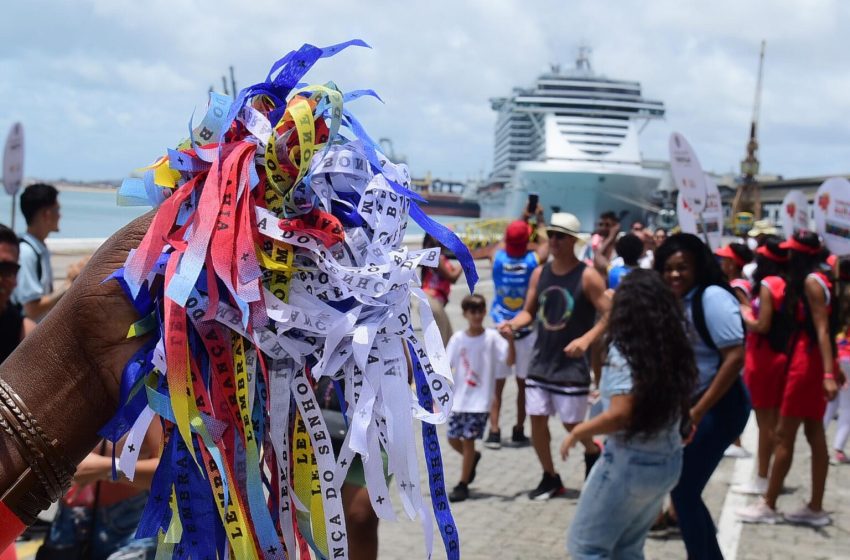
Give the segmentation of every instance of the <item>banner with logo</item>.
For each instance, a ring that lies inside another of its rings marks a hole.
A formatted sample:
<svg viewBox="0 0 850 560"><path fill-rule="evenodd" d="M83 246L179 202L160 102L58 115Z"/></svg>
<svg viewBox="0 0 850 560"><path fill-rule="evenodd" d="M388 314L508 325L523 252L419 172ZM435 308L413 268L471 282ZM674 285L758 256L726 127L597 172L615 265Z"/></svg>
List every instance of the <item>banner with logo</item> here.
<svg viewBox="0 0 850 560"><path fill-rule="evenodd" d="M809 215L809 204L804 192L797 190L792 190L787 193L783 200L780 215L780 223L786 236L791 236L796 232L802 230L811 230Z"/></svg>
<svg viewBox="0 0 850 560"><path fill-rule="evenodd" d="M850 254L850 181L844 178L830 178L823 183L818 190L815 197L814 217L817 232L824 240L827 247L832 253L841 256Z"/></svg>
<svg viewBox="0 0 850 560"><path fill-rule="evenodd" d="M719 191L714 181L704 173L694 151L682 134L675 132L671 134L669 146L670 151L671 171L674 182L679 192L677 199L677 213L681 232L694 234L702 238L714 251L721 246L723 229L723 211Z"/></svg>
<svg viewBox="0 0 850 560"><path fill-rule="evenodd" d="M706 186L705 176L695 153L683 135L674 131L670 136L669 145L671 171L675 186L683 199L682 206L697 216L706 208Z"/></svg>

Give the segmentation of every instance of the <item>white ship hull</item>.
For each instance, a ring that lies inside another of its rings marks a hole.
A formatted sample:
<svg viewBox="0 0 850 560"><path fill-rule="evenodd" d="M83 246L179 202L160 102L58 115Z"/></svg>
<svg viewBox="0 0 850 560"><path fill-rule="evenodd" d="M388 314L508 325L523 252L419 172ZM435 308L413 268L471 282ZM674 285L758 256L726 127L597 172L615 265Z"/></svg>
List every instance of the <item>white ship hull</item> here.
<svg viewBox="0 0 850 560"><path fill-rule="evenodd" d="M640 220L646 222L652 193L657 190L667 172L660 169L645 169L639 166L614 166L588 165L579 167L575 163L533 162L522 162L518 167L513 181L502 189L480 194L481 218L518 218L527 204L529 193L539 194L539 203L544 209L547 220L555 209L577 215L584 231L591 232L599 215L605 211L628 212L623 219L625 228L631 221Z"/></svg>

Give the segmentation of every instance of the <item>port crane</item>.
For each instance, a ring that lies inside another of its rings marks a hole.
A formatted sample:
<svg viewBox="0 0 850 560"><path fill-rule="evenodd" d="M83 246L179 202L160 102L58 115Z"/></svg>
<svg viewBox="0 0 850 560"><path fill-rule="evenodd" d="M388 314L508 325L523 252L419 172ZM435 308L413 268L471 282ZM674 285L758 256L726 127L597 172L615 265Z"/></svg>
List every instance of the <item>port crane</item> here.
<svg viewBox="0 0 850 560"><path fill-rule="evenodd" d="M738 219L739 213L750 212L756 220L761 219L761 202L760 189L757 180L759 169L757 132L761 98L763 68L765 49L765 40L761 44L753 113L751 122L749 140L747 144L745 157L741 162L741 182L738 186L732 208L732 216Z"/></svg>

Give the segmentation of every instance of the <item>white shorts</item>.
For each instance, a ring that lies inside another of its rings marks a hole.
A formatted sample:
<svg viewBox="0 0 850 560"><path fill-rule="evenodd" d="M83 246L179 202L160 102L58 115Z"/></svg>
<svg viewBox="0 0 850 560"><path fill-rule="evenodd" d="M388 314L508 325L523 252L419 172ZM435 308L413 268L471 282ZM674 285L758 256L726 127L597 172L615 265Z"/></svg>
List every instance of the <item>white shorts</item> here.
<svg viewBox="0 0 850 560"><path fill-rule="evenodd" d="M527 377L534 347L537 337L537 333L534 329L530 334L520 339L514 341L515 355L515 365L511 368L498 368L496 378L499 379L504 379L513 374L520 379L524 379Z"/></svg>
<svg viewBox="0 0 850 560"><path fill-rule="evenodd" d="M534 382L527 382L525 389L526 403L526 413L535 416L551 416L557 414L563 424L575 424L585 420L588 409L588 390L584 388L558 388L557 391L539 385ZM571 389L578 390L580 394L569 394L562 391Z"/></svg>

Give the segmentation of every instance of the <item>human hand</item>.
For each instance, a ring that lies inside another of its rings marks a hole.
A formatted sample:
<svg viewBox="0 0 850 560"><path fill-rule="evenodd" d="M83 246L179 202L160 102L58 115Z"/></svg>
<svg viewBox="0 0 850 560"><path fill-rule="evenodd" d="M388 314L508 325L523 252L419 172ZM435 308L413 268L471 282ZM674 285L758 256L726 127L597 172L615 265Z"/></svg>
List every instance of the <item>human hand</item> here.
<svg viewBox="0 0 850 560"><path fill-rule="evenodd" d="M502 337L509 340L513 340L513 329L508 321L504 321L497 326L498 331Z"/></svg>
<svg viewBox="0 0 850 560"><path fill-rule="evenodd" d="M67 270L66 277L69 283L73 283L80 274L92 256L87 256L74 263L70 265Z"/></svg>
<svg viewBox="0 0 850 560"><path fill-rule="evenodd" d="M562 460L566 460L569 454L570 449L574 447L578 443L578 439L574 436L574 432L570 432L564 439L560 447L560 453Z"/></svg>
<svg viewBox="0 0 850 560"><path fill-rule="evenodd" d="M607 236L606 237L607 241L615 240L620 232L620 223L614 223L610 228Z"/></svg>
<svg viewBox="0 0 850 560"><path fill-rule="evenodd" d="M80 485L85 485L93 482L110 479L112 464L111 458L93 453L89 453L77 467L74 477L74 482Z"/></svg>
<svg viewBox="0 0 850 560"><path fill-rule="evenodd" d="M696 432L696 430L702 419L705 413L700 410L696 405L690 409L690 416L692 427L692 434Z"/></svg>
<svg viewBox="0 0 850 560"><path fill-rule="evenodd" d="M828 401L834 400L837 395L838 391L838 385L835 378L824 378L823 385L825 394Z"/></svg>
<svg viewBox="0 0 850 560"><path fill-rule="evenodd" d="M543 206L538 205L535 212L536 223L539 225L544 223L545 219L544 216L544 211L542 207Z"/></svg>
<svg viewBox="0 0 850 560"><path fill-rule="evenodd" d="M563 350L565 354L569 357L574 358L578 358L582 356L587 352L589 345L586 340L582 337L578 337L570 342Z"/></svg>

